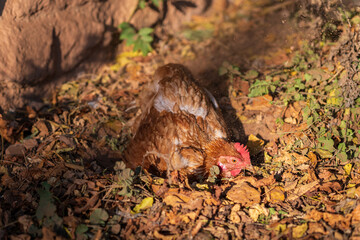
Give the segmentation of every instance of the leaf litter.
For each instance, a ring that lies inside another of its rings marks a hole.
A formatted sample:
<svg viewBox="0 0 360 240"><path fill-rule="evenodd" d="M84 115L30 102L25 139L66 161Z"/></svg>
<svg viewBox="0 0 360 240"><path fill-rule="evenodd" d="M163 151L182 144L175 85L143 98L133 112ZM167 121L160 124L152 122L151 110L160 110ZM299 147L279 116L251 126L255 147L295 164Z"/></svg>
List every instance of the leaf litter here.
<svg viewBox="0 0 360 240"><path fill-rule="evenodd" d="M155 69L167 59L163 52L151 52L149 57L134 53L126 45L114 64L106 67L97 75L83 75L74 81L63 84L49 101L38 110L28 106L24 112L0 113L0 131L2 140L0 220L0 236L6 239L54 238L87 239L189 239L254 239L321 238L356 239L360 237L360 178L359 75L359 37L358 9L340 11L340 20L334 26L340 33L336 39L330 38L325 25L321 36L310 41L301 41L297 50L278 50L270 54L277 62L262 68L257 67L244 70L229 61L219 66L218 73L229 82L228 100L219 101L221 106L231 106L237 111L235 115L244 126L248 147L253 160L254 171L231 179L216 179L217 168L207 181L188 185L150 175L145 169L130 170L119 160L131 135L131 123L138 113L137 98L144 85L149 82ZM223 32L218 30L225 26L231 34L236 24L250 21L233 13L242 13L247 6L258 12L258 5L245 1L242 9L235 0L234 7L229 10L230 21L217 17L195 18L193 23L186 26L183 34L157 44L180 44L172 53L184 62L201 53L201 48L217 36L221 40ZM180 51L181 47L191 46L191 54ZM276 36L268 36L267 43L275 41ZM267 62L269 56L257 56Z"/></svg>

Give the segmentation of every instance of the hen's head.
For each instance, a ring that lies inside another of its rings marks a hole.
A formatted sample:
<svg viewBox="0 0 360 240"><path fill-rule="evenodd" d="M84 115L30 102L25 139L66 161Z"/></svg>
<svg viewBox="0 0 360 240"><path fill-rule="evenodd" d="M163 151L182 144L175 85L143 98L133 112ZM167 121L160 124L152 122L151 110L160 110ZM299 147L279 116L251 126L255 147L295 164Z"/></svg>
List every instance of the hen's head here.
<svg viewBox="0 0 360 240"><path fill-rule="evenodd" d="M229 178L237 176L241 170L251 166L250 155L248 149L243 145L239 143L230 143L223 140L219 140L214 143L212 143L208 153L210 158L212 156L215 162L214 164L218 166L221 170L221 176L224 177Z"/></svg>

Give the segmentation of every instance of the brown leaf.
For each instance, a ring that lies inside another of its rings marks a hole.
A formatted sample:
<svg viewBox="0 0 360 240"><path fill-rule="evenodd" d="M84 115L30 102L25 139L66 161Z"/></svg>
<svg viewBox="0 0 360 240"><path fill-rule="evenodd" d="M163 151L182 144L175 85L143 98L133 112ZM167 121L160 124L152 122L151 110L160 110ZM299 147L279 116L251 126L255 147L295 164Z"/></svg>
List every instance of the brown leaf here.
<svg viewBox="0 0 360 240"><path fill-rule="evenodd" d="M277 203L282 202L285 200L284 188L280 186L275 186L275 187L271 189L269 193L267 194L267 198L269 202L273 203Z"/></svg>
<svg viewBox="0 0 360 240"><path fill-rule="evenodd" d="M315 181L305 185L302 185L296 188L293 193L290 194L287 198L288 201L292 201L298 198L314 188L319 184L319 181Z"/></svg>
<svg viewBox="0 0 360 240"><path fill-rule="evenodd" d="M18 218L18 220L22 227L22 229L24 232L28 232L29 227L33 224L33 221L31 216L29 215L23 215Z"/></svg>
<svg viewBox="0 0 360 240"><path fill-rule="evenodd" d="M24 145L22 144L12 144L14 145L10 145L5 151L5 155L14 156L24 156L26 151L26 149Z"/></svg>
<svg viewBox="0 0 360 240"><path fill-rule="evenodd" d="M23 144L26 149L30 150L38 146L38 143L36 139L25 139L27 140L23 140Z"/></svg>
<svg viewBox="0 0 360 240"><path fill-rule="evenodd" d="M256 180L255 183L252 183L253 186L258 188L264 186L268 186L273 185L276 181L274 177L274 175L271 175L267 177L259 180Z"/></svg>
<svg viewBox="0 0 360 240"><path fill-rule="evenodd" d="M257 203L260 203L260 193L256 188L252 187L249 183L245 182L242 183L237 185L234 185L227 193L227 198L232 201L240 204L247 207Z"/></svg>
<svg viewBox="0 0 360 240"><path fill-rule="evenodd" d="M316 233L325 234L326 232L324 227L321 223L315 222L309 222L308 225L308 234L312 234Z"/></svg>
<svg viewBox="0 0 360 240"><path fill-rule="evenodd" d="M76 213L80 213L88 210L89 209L94 207L97 203L99 199L99 194L96 194L94 195L87 201L85 205L81 207L80 205L80 207L76 206L74 209L75 214Z"/></svg>
<svg viewBox="0 0 360 240"><path fill-rule="evenodd" d="M316 222L320 221L321 218L322 220L323 213L318 211L315 209L314 209L309 212L311 213L309 213L305 216L305 220L306 219L312 220Z"/></svg>
<svg viewBox="0 0 360 240"><path fill-rule="evenodd" d="M352 224L355 225L359 223L360 223L360 204L353 210L352 215Z"/></svg>
<svg viewBox="0 0 360 240"><path fill-rule="evenodd" d="M156 230L154 232L154 236L156 239L165 240L172 240L177 239L178 236L176 235L164 235L160 233Z"/></svg>
<svg viewBox="0 0 360 240"><path fill-rule="evenodd" d="M319 190L324 191L328 193L330 193L334 191L338 191L342 190L342 187L339 182L335 182L336 181L332 182L328 182L324 183L319 186Z"/></svg>
<svg viewBox="0 0 360 240"><path fill-rule="evenodd" d="M274 99L269 95L265 95L263 96L262 96L251 98L251 100L250 104L246 105L245 108L246 111L250 110L267 111L272 106L270 102Z"/></svg>
<svg viewBox="0 0 360 240"><path fill-rule="evenodd" d="M326 213L328 212L324 213L323 214L323 220L326 222L333 228L337 227L338 228L342 230L346 230L351 228L350 227L351 215L348 215L344 216L340 214Z"/></svg>
<svg viewBox="0 0 360 240"><path fill-rule="evenodd" d="M239 215L238 216L238 212L239 212L241 207L240 204L236 204L232 207L231 212L229 216L229 220L234 223L240 223L241 219Z"/></svg>

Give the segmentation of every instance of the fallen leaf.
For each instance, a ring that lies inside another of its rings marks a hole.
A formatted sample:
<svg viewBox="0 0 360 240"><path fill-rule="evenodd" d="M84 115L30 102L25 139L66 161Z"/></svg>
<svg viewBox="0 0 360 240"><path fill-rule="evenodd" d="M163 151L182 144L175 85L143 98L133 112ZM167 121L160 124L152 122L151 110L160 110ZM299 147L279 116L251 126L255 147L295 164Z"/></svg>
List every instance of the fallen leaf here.
<svg viewBox="0 0 360 240"><path fill-rule="evenodd" d="M103 224L108 220L109 216L109 215L106 210L105 210L101 208L97 208L91 213L90 218L90 222L93 224Z"/></svg>
<svg viewBox="0 0 360 240"><path fill-rule="evenodd" d="M259 216L262 214L265 214L263 215L268 216L269 214L269 210L262 205L258 204L256 204L251 207L250 207L249 211L249 215L253 220L254 221L256 222L257 221Z"/></svg>
<svg viewBox="0 0 360 240"><path fill-rule="evenodd" d="M276 203L283 202L285 199L284 188L280 186L275 186L275 187L271 189L269 193L267 195L268 201L272 203Z"/></svg>
<svg viewBox="0 0 360 240"><path fill-rule="evenodd" d="M274 223L276 224L270 228L273 230L277 233L277 234L282 233L287 229L287 225L286 224L282 224L277 222L278 223Z"/></svg>
<svg viewBox="0 0 360 240"><path fill-rule="evenodd" d="M232 201L246 207L250 206L254 204L260 203L261 198L260 197L260 193L256 188L252 187L249 183L245 182L241 183L242 184L232 186L232 187L227 193L227 198Z"/></svg>
<svg viewBox="0 0 360 240"><path fill-rule="evenodd" d="M156 230L154 232L154 236L156 239L167 240L173 240L178 238L178 236L176 235L164 235L160 233Z"/></svg>
<svg viewBox="0 0 360 240"><path fill-rule="evenodd" d="M251 134L250 134L248 138L248 141L247 146L249 150L250 154L251 155L255 155L259 153L263 150L264 141Z"/></svg>
<svg viewBox="0 0 360 240"><path fill-rule="evenodd" d="M152 207L154 200L152 197L148 197L144 199L143 199L140 204L137 204L134 208L132 213L140 213L138 212L143 211Z"/></svg>
<svg viewBox="0 0 360 240"><path fill-rule="evenodd" d="M14 156L24 156L26 151L26 149L24 145L22 144L13 144L6 148L5 153L5 155Z"/></svg>
<svg viewBox="0 0 360 240"><path fill-rule="evenodd" d="M312 234L316 233L325 234L326 232L324 227L321 223L315 222L309 222L308 225L308 234Z"/></svg>
<svg viewBox="0 0 360 240"><path fill-rule="evenodd" d="M287 199L288 201L292 201L298 198L307 192L311 190L320 183L319 182L318 180L316 181L315 181L305 185L302 185L296 188L293 193L290 194Z"/></svg>
<svg viewBox="0 0 360 240"><path fill-rule="evenodd" d="M231 212L229 216L230 221L234 223L240 223L241 219L239 215L238 216L238 211L240 211L240 206L241 208L240 204L236 204L232 207Z"/></svg>
<svg viewBox="0 0 360 240"><path fill-rule="evenodd" d="M306 232L308 228L308 227L307 223L303 223L303 224L297 226L292 229L292 234L293 238L301 238Z"/></svg>
<svg viewBox="0 0 360 240"><path fill-rule="evenodd" d="M352 165L353 164L349 163L347 164L343 167L343 168L345 172L346 175L350 175L352 167Z"/></svg>
<svg viewBox="0 0 360 240"><path fill-rule="evenodd" d="M338 228L342 230L345 230L350 229L350 225L351 215L344 216L340 214L336 214L330 213L325 212L324 214L323 212L323 220L329 224L332 228Z"/></svg>
<svg viewBox="0 0 360 240"><path fill-rule="evenodd" d="M245 105L245 110L247 111L251 110L266 111L272 106L270 102L273 100L272 96L268 95L263 95L265 96L262 96L251 98L251 103L247 105Z"/></svg>
<svg viewBox="0 0 360 240"><path fill-rule="evenodd" d="M360 223L360 204L353 210L352 215L352 225L356 225L356 224Z"/></svg>
<svg viewBox="0 0 360 240"><path fill-rule="evenodd" d="M271 175L267 177L259 180L254 180L256 181L250 183L253 185L253 186L258 188L264 186L269 186L275 183L276 181L274 177L274 175Z"/></svg>

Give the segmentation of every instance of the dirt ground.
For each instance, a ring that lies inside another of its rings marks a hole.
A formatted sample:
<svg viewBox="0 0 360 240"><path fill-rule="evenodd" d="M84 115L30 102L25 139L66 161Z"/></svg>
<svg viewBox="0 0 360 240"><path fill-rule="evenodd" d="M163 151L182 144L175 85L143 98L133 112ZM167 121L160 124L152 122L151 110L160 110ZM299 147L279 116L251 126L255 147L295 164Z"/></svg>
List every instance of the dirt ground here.
<svg viewBox="0 0 360 240"><path fill-rule="evenodd" d="M110 64L106 64L95 74L83 74L58 87L54 93L36 108L30 105L14 112L0 112L1 155L0 168L0 239L271 239L360 239L360 233L360 141L360 98L359 91L360 81L359 8L318 1L303 5L289 1L244 1L231 1L224 11L214 11L204 16L193 16L191 22L185 22L180 31L170 32L160 25L153 30L156 36L151 52L145 56L124 43L119 44L118 57ZM255 171L244 173L234 179L216 179L190 183L174 182L149 174L140 168L129 170L120 159L132 134L131 125L140 111L138 96L151 80L156 68L170 62L183 64L189 68L201 85L213 93L219 104L231 134L231 140L247 144Z"/></svg>

